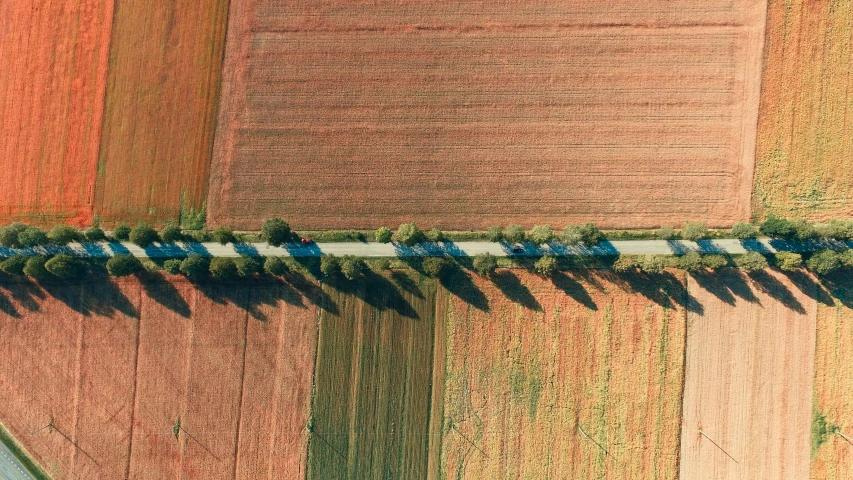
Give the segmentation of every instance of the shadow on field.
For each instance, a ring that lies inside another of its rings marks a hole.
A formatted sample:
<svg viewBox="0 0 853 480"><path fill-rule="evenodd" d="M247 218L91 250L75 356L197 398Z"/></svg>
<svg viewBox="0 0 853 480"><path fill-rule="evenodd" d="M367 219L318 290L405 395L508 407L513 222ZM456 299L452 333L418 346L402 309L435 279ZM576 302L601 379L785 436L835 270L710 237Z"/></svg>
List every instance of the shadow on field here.
<svg viewBox="0 0 853 480"><path fill-rule="evenodd" d="M440 284L451 293L472 306L484 312L489 312L490 308L487 297L483 293L476 285L472 279L471 275L459 267L452 265L450 269L443 275L439 279Z"/></svg>
<svg viewBox="0 0 853 480"><path fill-rule="evenodd" d="M786 307L800 314L806 314L804 306L799 302L788 287L787 287L777 279L769 274L765 269L761 271L753 272L748 273L748 276L757 290L764 293L777 300Z"/></svg>
<svg viewBox="0 0 853 480"><path fill-rule="evenodd" d="M699 286L715 296L725 303L731 305L735 305L737 296L750 303L760 303L759 299L755 295L747 281L747 277L738 269L730 269L726 268L714 272L706 271L696 272L690 274L691 278L696 281Z"/></svg>
<svg viewBox="0 0 853 480"><path fill-rule="evenodd" d="M181 295L175 286L160 275L147 272L143 272L137 275L137 276L142 287L146 295L156 302L170 310L185 318L191 317L191 310L189 305Z"/></svg>
<svg viewBox="0 0 853 480"><path fill-rule="evenodd" d="M352 281L348 280L340 275L335 275L328 278L325 283L336 290L356 297L380 311L391 310L404 317L415 319L421 318L411 305L392 282L368 269L364 273L362 278Z"/></svg>
<svg viewBox="0 0 853 480"><path fill-rule="evenodd" d="M39 286L48 295L61 302L73 310L85 316L97 315L111 318L117 313L133 318L139 318L139 314L136 308L113 281L109 277L98 272L93 272L83 281L70 281L66 282L54 280L39 282Z"/></svg>
<svg viewBox="0 0 853 480"><path fill-rule="evenodd" d="M583 305L588 309L595 311L599 308L587 291L583 284L572 278L562 271L557 271L552 275L551 279L554 286L579 303Z"/></svg>
<svg viewBox="0 0 853 480"><path fill-rule="evenodd" d="M818 302L828 306L834 305L833 294L823 285L827 282L816 281L815 277L803 270L797 270L792 272L782 272L801 292L810 298ZM842 278L848 277L848 275L843 275Z"/></svg>
<svg viewBox="0 0 853 480"><path fill-rule="evenodd" d="M527 286L523 285L518 277L510 270L504 269L491 276L492 281L503 294L510 300L526 308L538 311L543 311L542 307Z"/></svg>
<svg viewBox="0 0 853 480"><path fill-rule="evenodd" d="M21 317L17 307L21 307L29 311L36 311L40 310L40 301L45 298L45 293L39 288L37 284L28 279L14 278L0 274L0 284L6 293L0 293L0 311L15 318Z"/></svg>
<svg viewBox="0 0 853 480"><path fill-rule="evenodd" d="M829 294L847 308L853 308L853 278L849 269L836 271L824 276L820 277L821 282L825 287Z"/></svg>
<svg viewBox="0 0 853 480"><path fill-rule="evenodd" d="M684 284L676 276L669 272L665 272L658 274L651 274L643 272L630 272L619 274L611 272L606 272L601 275L609 277L624 290L633 293L638 293L661 306L671 308L678 304L690 312L700 314L704 313L704 307L696 298L691 295Z"/></svg>
<svg viewBox="0 0 853 480"><path fill-rule="evenodd" d="M397 270L391 271L391 278L393 281L400 288L404 291L420 299L424 298L422 291L416 282L408 275Z"/></svg>
<svg viewBox="0 0 853 480"><path fill-rule="evenodd" d="M331 314L336 315L339 313L338 306L328 294L317 284L312 280L297 272L290 272L287 276L287 281L297 295L301 294L309 303ZM293 297L284 297L288 299Z"/></svg>

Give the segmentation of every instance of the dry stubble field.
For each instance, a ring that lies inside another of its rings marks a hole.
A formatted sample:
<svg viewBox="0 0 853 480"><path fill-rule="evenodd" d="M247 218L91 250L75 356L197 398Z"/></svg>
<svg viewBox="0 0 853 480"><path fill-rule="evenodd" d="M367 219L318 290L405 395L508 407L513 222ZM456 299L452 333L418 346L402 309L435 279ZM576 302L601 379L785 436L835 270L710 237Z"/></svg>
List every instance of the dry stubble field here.
<svg viewBox="0 0 853 480"><path fill-rule="evenodd" d="M853 177L849 173L853 167L851 135L852 122L848 119L853 100L849 92L853 84L853 60L851 16L853 12L850 1L769 0L757 148L755 183L753 197L754 216L760 218L769 213L786 216L801 216L816 220L853 215Z"/></svg>
<svg viewBox="0 0 853 480"><path fill-rule="evenodd" d="M0 356L17 360L0 364L0 418L55 478L198 478L287 478L304 469L316 333L316 309L285 285L196 288L184 281L147 283L128 280L119 282L36 287L25 284L2 284ZM176 441L172 428L180 417L182 429ZM55 429L29 434L52 421Z"/></svg>
<svg viewBox="0 0 853 480"><path fill-rule="evenodd" d="M0 156L3 168L3 180L0 184L0 223L21 220L46 225L61 221L82 226L91 222L96 165L101 128L109 42L112 23L113 0L72 0L53 2L26 0L0 1L0 106Z"/></svg>
<svg viewBox="0 0 853 480"><path fill-rule="evenodd" d="M210 223L255 229L268 216L285 216L298 228L374 227L413 220L447 229L484 227L490 224L593 221L604 227L647 227L699 219L720 226L749 218L756 118L766 2L762 0L693 2L638 1L538 2L433 2L425 5L406 2L309 1L235 0L231 3L220 109L211 172L208 208Z"/></svg>

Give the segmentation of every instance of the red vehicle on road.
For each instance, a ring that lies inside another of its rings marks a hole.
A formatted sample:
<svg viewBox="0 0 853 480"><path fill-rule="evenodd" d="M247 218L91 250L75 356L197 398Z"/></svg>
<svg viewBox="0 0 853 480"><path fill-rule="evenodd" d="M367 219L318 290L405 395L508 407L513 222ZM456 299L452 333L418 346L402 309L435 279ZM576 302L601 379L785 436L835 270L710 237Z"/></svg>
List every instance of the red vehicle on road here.
<svg viewBox="0 0 853 480"><path fill-rule="evenodd" d="M301 243L304 244L309 244L313 243L313 240L310 238L301 238Z"/></svg>

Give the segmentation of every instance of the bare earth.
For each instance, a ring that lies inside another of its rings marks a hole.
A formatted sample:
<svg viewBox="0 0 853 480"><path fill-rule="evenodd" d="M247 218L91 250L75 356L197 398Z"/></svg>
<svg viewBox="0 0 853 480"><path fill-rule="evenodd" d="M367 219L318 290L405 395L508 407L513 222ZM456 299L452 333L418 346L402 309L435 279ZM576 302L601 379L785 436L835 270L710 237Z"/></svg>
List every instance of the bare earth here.
<svg viewBox="0 0 853 480"><path fill-rule="evenodd" d="M284 216L298 228L371 228L414 220L426 226L464 229L511 222L524 224L593 221L604 227L649 227L699 219L717 227L748 219L766 1L621 1L469 2L400 2L232 0L220 107L209 192L209 222L255 229L265 217Z"/></svg>
<svg viewBox="0 0 853 480"><path fill-rule="evenodd" d="M811 423L814 368L816 305L813 292L804 292L781 274L769 272L758 275L757 282L735 273L708 279L704 288L691 278L688 291L703 305L703 314L688 314L680 478L695 480L710 479L808 479L810 462L809 431ZM720 447L699 434L700 429Z"/></svg>

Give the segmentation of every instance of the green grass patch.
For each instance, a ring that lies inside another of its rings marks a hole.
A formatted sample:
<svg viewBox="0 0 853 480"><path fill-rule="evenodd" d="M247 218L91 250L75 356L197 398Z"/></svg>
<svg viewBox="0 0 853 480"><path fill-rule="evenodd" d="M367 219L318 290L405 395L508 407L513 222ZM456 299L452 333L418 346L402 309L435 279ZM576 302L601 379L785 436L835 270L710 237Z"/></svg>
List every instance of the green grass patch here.
<svg viewBox="0 0 853 480"><path fill-rule="evenodd" d="M825 443L831 435L840 430L838 426L828 422L824 413L819 408L814 400L813 405L813 413L811 429L811 455L813 458L823 443Z"/></svg>
<svg viewBox="0 0 853 480"><path fill-rule="evenodd" d="M0 424L0 441L4 444L29 472L34 477L38 480L49 480L51 478L43 468L38 464L34 460L14 438L4 425Z"/></svg>

